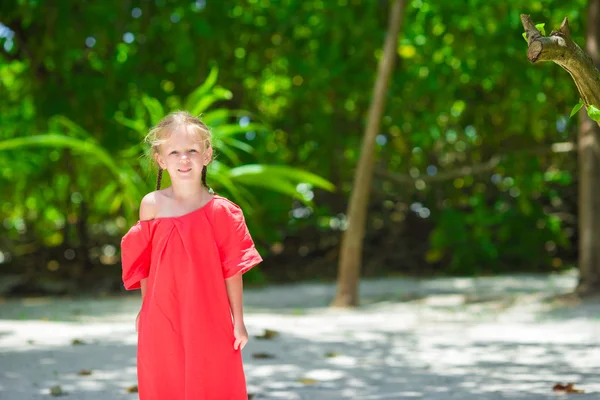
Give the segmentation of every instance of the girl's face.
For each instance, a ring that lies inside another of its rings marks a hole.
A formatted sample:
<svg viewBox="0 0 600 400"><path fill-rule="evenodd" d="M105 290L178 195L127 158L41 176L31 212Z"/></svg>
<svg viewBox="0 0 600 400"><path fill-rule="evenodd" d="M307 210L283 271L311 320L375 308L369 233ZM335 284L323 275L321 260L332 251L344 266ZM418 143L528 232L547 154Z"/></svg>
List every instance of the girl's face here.
<svg viewBox="0 0 600 400"><path fill-rule="evenodd" d="M190 129L186 130L184 127L180 127L172 133L168 139L160 145L158 153L155 153L156 160L161 168L167 170L170 176L171 180L194 180L200 183L202 168L212 160L212 149L208 144L208 140L202 140L198 133Z"/></svg>

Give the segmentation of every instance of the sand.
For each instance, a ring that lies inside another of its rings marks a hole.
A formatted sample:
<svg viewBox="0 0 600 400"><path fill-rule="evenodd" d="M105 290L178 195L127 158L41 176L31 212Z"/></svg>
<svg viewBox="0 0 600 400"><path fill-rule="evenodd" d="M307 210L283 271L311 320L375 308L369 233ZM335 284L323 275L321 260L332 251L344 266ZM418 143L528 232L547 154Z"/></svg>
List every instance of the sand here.
<svg viewBox="0 0 600 400"><path fill-rule="evenodd" d="M335 285L307 283L245 290L245 315L250 341L243 352L248 388L254 400L267 399L373 399L547 399L559 396L551 390L555 384L572 382L586 393L574 395L578 399L600 398L600 323L597 301L584 303L557 301L555 296L572 291L578 275L573 272L548 276L527 275L486 278L446 278L422 280L397 278L362 281L361 286L362 305L358 310L332 309L327 307L335 292ZM133 321L140 305L138 294L98 299L59 299L43 298L4 300L0 305L0 400L50 399L50 388L63 393L63 399L104 400L137 399L137 394L126 391L136 384L135 356L137 339ZM262 338L266 329L278 332L271 339Z"/></svg>

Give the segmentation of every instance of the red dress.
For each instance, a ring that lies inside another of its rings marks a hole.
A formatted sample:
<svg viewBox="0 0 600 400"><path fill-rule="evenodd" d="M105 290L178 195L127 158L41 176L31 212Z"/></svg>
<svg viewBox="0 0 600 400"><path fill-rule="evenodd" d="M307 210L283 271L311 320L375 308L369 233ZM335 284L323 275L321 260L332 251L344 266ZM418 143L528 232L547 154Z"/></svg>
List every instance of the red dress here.
<svg viewBox="0 0 600 400"><path fill-rule="evenodd" d="M146 291L140 312L137 359L139 398L145 400L247 400L246 384L240 349L234 350L233 323L224 279L246 271L262 261L249 233L241 209L229 200L215 195L206 205L190 213L177 217L158 218L147 221L138 221L123 238L121 243L123 282L127 290L140 289L140 279L148 278Z"/></svg>

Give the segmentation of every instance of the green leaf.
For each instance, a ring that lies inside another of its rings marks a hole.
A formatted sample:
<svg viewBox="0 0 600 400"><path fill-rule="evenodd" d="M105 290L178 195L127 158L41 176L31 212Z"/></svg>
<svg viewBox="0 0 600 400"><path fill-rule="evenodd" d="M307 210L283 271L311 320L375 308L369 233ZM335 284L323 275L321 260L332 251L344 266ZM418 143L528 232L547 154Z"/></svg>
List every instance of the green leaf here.
<svg viewBox="0 0 600 400"><path fill-rule="evenodd" d="M232 163L236 164L240 164L242 162L241 161L233 149L229 148L231 147L226 145L220 141L216 141L214 147L218 150L218 154L222 154L228 158Z"/></svg>
<svg viewBox="0 0 600 400"><path fill-rule="evenodd" d="M90 160L98 161L106 167L115 177L125 195L130 211L134 209L142 195L143 188L142 187L143 181L133 169L127 166L118 165L116 162L106 150L97 144L92 142L57 134L46 134L34 136L15 138L0 141L0 151L12 150L21 148L34 147L68 148L76 152L88 155Z"/></svg>
<svg viewBox="0 0 600 400"><path fill-rule="evenodd" d="M214 160L210 165L207 179L210 186L217 189L221 187L228 191L231 195L233 200L250 214L253 208L252 203L257 203L253 195L245 188L243 186L235 184L229 175L230 169L222 163L216 160Z"/></svg>
<svg viewBox="0 0 600 400"><path fill-rule="evenodd" d="M202 116L202 120L206 125L210 126L214 126L226 123L232 114L230 113L228 109L218 109L206 113Z"/></svg>
<svg viewBox="0 0 600 400"><path fill-rule="evenodd" d="M158 124L164 116L164 110L162 105L158 99L151 97L147 95L142 96L142 101L147 109L150 116L151 123L153 126Z"/></svg>
<svg viewBox="0 0 600 400"><path fill-rule="evenodd" d="M122 112L117 112L114 116L116 121L122 125L131 129L141 134L145 134L148 130L148 128L143 120L139 119L133 120L125 117Z"/></svg>
<svg viewBox="0 0 600 400"><path fill-rule="evenodd" d="M218 67L214 66L211 70L208 76L201 86L194 90L187 98L184 105L185 109L191 112L211 90L217 81L218 73ZM193 113L191 114L198 115Z"/></svg>
<svg viewBox="0 0 600 400"><path fill-rule="evenodd" d="M597 122L600 122L600 109L599 109L593 105L591 105L587 107L587 112L588 114L591 119Z"/></svg>
<svg viewBox="0 0 600 400"><path fill-rule="evenodd" d="M108 202L110 198L112 198L115 194L115 192L118 186L115 182L111 182L96 194L95 199L95 201L101 204Z"/></svg>
<svg viewBox="0 0 600 400"><path fill-rule="evenodd" d="M581 98L579 102L579 103L574 106L570 114L570 118L571 118L582 108L583 104L583 100Z"/></svg>
<svg viewBox="0 0 600 400"><path fill-rule="evenodd" d="M295 191L296 184L303 183L310 184L328 191L335 191L335 186L327 180L313 173L296 168L286 166L251 164L234 168L230 170L230 176L239 179L246 179L250 176L258 177L261 180L265 181L275 180L283 182L288 182L293 185ZM263 186L268 184L268 182L264 182Z"/></svg>
<svg viewBox="0 0 600 400"><path fill-rule="evenodd" d="M289 181L278 177L269 177L258 175L240 175L234 177L234 180L239 183L249 186L261 187L276 192L293 197L303 201L305 200L301 193L296 190L296 185Z"/></svg>
<svg viewBox="0 0 600 400"><path fill-rule="evenodd" d="M202 119L204 123L211 127L214 126L227 124L231 119L235 118L239 118L245 116L250 116L250 113L248 111L240 110L233 110L222 108L214 110L208 111L202 115Z"/></svg>
<svg viewBox="0 0 600 400"><path fill-rule="evenodd" d="M124 149L119 152L119 156L125 158L139 157L141 153L145 152L144 151L144 148L141 143L138 143L134 145Z"/></svg>
<svg viewBox="0 0 600 400"><path fill-rule="evenodd" d="M92 136L85 129L68 118L64 116L60 115L56 115L51 118L49 122L49 126L57 125L57 127L61 127L66 129L71 135L69 136L74 136L78 137L82 139L90 139L94 140Z"/></svg>
<svg viewBox="0 0 600 400"><path fill-rule="evenodd" d="M264 125L257 123L251 123L245 126L242 126L238 124L235 125L231 124L217 127L213 128L213 133L216 138L222 139L223 137L235 135L245 133L251 131L260 131L266 129Z"/></svg>
<svg viewBox="0 0 600 400"><path fill-rule="evenodd" d="M216 87L212 94L208 94L199 99L196 103L194 103L186 108L189 113L196 116L200 115L212 105L216 102L222 100L228 100L232 98L232 93L224 89L218 91Z"/></svg>
<svg viewBox="0 0 600 400"><path fill-rule="evenodd" d="M254 148L252 146L247 143L241 141L234 138L225 138L224 143L229 146L234 147L246 153L251 154L254 152Z"/></svg>
<svg viewBox="0 0 600 400"><path fill-rule="evenodd" d="M543 27L545 27L545 23L539 23L541 24L536 24L536 28L541 32L543 36L546 36L545 28Z"/></svg>

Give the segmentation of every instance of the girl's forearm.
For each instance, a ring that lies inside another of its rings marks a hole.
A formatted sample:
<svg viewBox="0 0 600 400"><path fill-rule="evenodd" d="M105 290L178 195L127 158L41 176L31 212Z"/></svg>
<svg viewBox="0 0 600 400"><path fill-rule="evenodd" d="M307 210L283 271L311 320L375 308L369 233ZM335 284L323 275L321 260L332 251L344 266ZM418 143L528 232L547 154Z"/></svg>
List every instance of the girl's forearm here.
<svg viewBox="0 0 600 400"><path fill-rule="evenodd" d="M242 274L238 274L225 280L226 288L229 300L230 307L233 318L235 324L239 323L243 323L243 285Z"/></svg>

